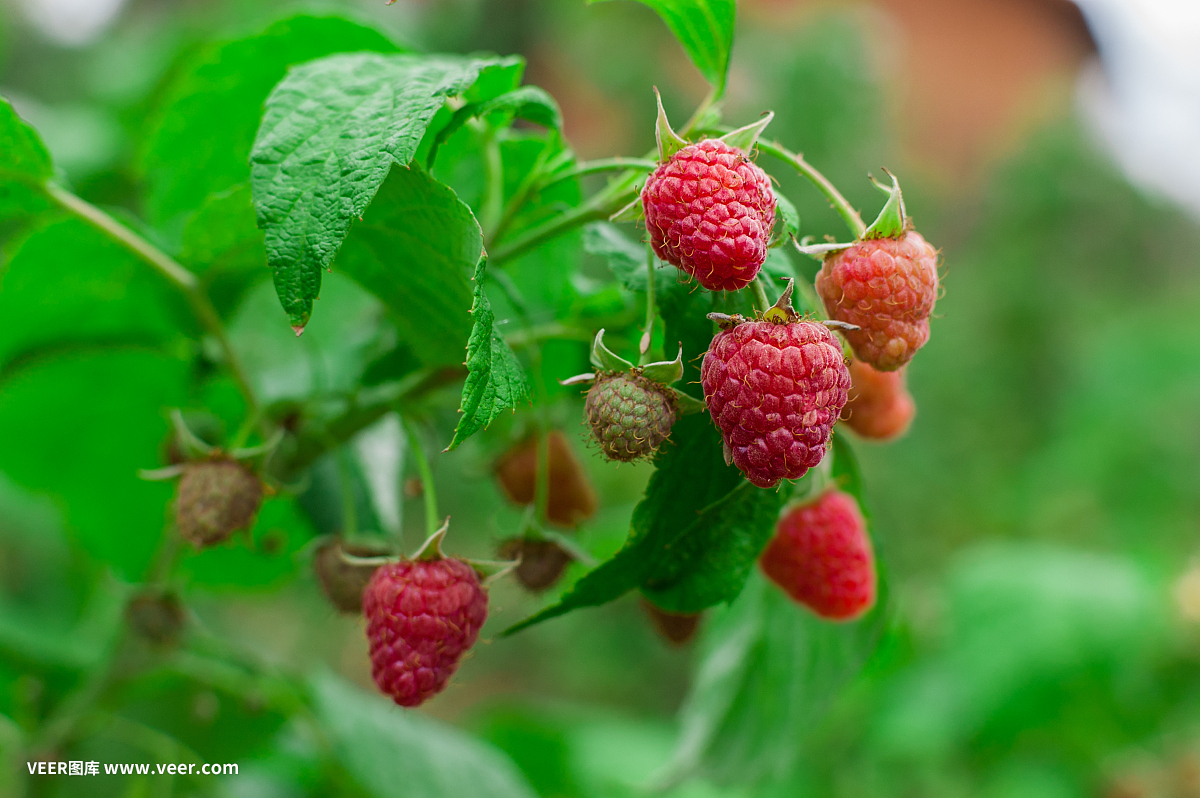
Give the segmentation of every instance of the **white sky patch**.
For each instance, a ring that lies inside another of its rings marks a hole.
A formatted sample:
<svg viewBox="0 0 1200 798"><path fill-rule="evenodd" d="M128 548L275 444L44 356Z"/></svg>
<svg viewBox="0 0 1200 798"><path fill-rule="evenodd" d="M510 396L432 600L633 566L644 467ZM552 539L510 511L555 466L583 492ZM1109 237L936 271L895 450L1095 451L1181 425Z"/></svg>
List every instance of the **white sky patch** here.
<svg viewBox="0 0 1200 798"><path fill-rule="evenodd" d="M1166 196L1185 207L1193 216L1200 217L1200 0L1075 0L1084 13L1100 51L1101 63L1086 69L1080 77L1078 96L1084 115L1130 179L1141 187Z"/></svg>
<svg viewBox="0 0 1200 798"><path fill-rule="evenodd" d="M77 47L91 42L98 36L114 21L127 0L17 0L27 19L49 39L65 46Z"/></svg>

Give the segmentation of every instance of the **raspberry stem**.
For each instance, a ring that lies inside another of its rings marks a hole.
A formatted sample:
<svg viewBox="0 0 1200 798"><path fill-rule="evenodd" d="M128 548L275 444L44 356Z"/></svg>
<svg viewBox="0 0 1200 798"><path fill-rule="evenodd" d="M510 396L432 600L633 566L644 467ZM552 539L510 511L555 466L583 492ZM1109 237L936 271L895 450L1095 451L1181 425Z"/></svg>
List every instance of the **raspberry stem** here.
<svg viewBox="0 0 1200 798"><path fill-rule="evenodd" d="M765 314L771 309L772 305L765 291L762 281L762 277L760 273L750 284L751 291L753 292L755 304L758 310Z"/></svg>
<svg viewBox="0 0 1200 798"><path fill-rule="evenodd" d="M791 152L776 142L760 139L757 146L760 150L789 164L816 186L843 219L856 239L861 238L867 229L859 214L846 199L827 178L811 165L799 154Z"/></svg>
<svg viewBox="0 0 1200 798"><path fill-rule="evenodd" d="M424 502L426 527L427 535L433 535L439 528L436 494L433 476L420 439L414 426L407 417L402 417L402 422L421 479Z"/></svg>
<svg viewBox="0 0 1200 798"><path fill-rule="evenodd" d="M654 320L656 316L655 256L652 247L647 243L647 275L646 320L643 335L640 344L640 351L638 365L643 366L649 362Z"/></svg>

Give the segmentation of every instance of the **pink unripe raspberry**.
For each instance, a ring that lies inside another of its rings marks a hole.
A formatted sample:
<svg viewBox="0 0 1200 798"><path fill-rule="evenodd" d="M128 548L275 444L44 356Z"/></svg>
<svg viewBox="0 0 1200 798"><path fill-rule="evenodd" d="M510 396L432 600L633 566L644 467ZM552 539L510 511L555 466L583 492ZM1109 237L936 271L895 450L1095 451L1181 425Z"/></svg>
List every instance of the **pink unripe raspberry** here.
<svg viewBox="0 0 1200 798"><path fill-rule="evenodd" d="M904 435L915 416L916 406L912 396L907 389L904 370L881 372L854 358L849 367L852 382L848 403L841 417L850 428L863 437L879 440L888 440Z"/></svg>
<svg viewBox="0 0 1200 798"><path fill-rule="evenodd" d="M764 262L775 219L776 204L768 176L739 150L717 139L708 139L683 147L655 170L641 191L646 222L655 255L698 279L702 286L710 290L738 290L748 285L756 276Z"/></svg>
<svg viewBox="0 0 1200 798"><path fill-rule="evenodd" d="M892 371L906 364L929 337L929 317L933 310L938 290L937 253L915 230L898 237L860 240L850 247L827 255L816 280L816 288L831 318L859 326L860 330L847 332L846 337L858 358L880 371Z"/></svg>
<svg viewBox="0 0 1200 798"><path fill-rule="evenodd" d="M824 494L814 503L794 508L784 514L777 524L776 533L760 558L760 567L766 575L796 601L809 607L820 617L831 620L849 620L860 616L874 605L876 598L876 574L873 551L863 518L854 497L833 489Z"/></svg>
<svg viewBox="0 0 1200 798"><path fill-rule="evenodd" d="M847 401L850 378L839 342L824 325L807 321L784 323L750 320L718 333L711 343L702 363L701 382L710 414L720 430L730 459L756 486L768 488L784 479L797 479L823 459L836 420Z"/></svg>
<svg viewBox="0 0 1200 798"><path fill-rule="evenodd" d="M363 610L366 617L373 676L379 688L401 706L414 707L441 691L456 670L463 654L473 646L487 617L488 597L475 572L468 564L458 559L444 558L435 560L409 560L382 565L375 572L363 593Z"/></svg>

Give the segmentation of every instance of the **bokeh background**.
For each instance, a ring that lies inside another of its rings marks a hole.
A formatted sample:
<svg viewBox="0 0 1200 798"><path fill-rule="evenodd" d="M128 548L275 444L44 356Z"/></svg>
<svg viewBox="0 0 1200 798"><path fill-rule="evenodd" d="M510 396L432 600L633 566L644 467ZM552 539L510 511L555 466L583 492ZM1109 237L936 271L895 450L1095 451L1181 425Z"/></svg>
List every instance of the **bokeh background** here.
<svg viewBox="0 0 1200 798"><path fill-rule="evenodd" d="M800 759L767 788L716 776L676 788L685 796L833 796L1195 798L1200 792L1200 116L1200 5L1188 0L886 0L874 3L742 0L725 117L738 123L773 108L772 135L824 170L860 208L878 203L865 175L885 165L901 176L916 225L943 252L945 288L929 344L908 370L919 413L909 436L890 446L859 446L874 530L887 564L892 606L882 642L858 676L824 696L824 709L789 742ZM81 197L146 216L147 155L139 148L175 72L208 42L254 32L294 10L349 13L422 50L518 52L528 59L527 81L547 88L562 104L569 141L582 158L645 152L653 144L653 85L680 119L705 95L704 83L654 13L635 3L584 4L581 0L450 0L309 4L258 0L5 0L0 9L0 91L38 129ZM447 692L422 709L493 742L511 755L544 798L638 796L675 747L675 717L706 646L666 647L631 597L480 646ZM85 551L58 505L0 469L0 710L20 724L66 688L114 608L105 604L108 568ZM301 671L324 666L366 686L371 684L360 622L333 614L309 573L304 542L344 520L336 497L260 523L254 549L190 564L188 597L205 629L282 667ZM176 675L132 688L119 712L177 735L210 757L243 766L222 788L231 796L296 796L312 794L311 739L221 691ZM327 282L348 319L340 329L311 329L299 354L275 333L281 323L266 276L232 318L233 334L264 372L290 357L295 369L277 395L306 390L294 380L336 380L344 342L373 352L370 300L334 274ZM452 514L461 549L485 557L519 518L491 480L491 461L521 433L521 416L433 463L444 509ZM601 495L601 513L578 532L580 544L599 558L619 548L649 469L608 466L584 447L574 398L554 407ZM775 169L784 192L798 206L806 235L841 234L840 222L809 187ZM358 497L360 522L402 526L413 545L421 538L420 498L408 492L383 508ZM321 465L332 484L343 466L403 485L412 470L374 455L367 440L353 459ZM495 632L542 605L507 582L494 589ZM74 442L50 439L36 456L70 471ZM551 378L573 374L579 347L566 344L561 357L546 355ZM35 456L0 439L4 464ZM95 794L157 795L149 782ZM83 794L60 782L36 786L47 794ZM179 235L162 213L161 236ZM33 650L53 638L62 650Z"/></svg>

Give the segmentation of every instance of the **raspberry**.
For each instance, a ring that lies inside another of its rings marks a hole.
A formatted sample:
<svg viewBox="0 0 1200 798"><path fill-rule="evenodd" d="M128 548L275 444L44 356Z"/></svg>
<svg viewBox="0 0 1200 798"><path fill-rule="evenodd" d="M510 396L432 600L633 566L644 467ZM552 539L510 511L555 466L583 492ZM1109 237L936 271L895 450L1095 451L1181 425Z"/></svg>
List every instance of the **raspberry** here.
<svg viewBox="0 0 1200 798"><path fill-rule="evenodd" d="M816 279L816 288L831 318L859 326L860 330L847 332L846 337L858 358L880 371L892 371L906 364L929 337L928 319L934 307L938 288L937 253L917 232L911 231L898 238L862 239L846 249L828 254Z"/></svg>
<svg viewBox="0 0 1200 798"><path fill-rule="evenodd" d="M816 502L789 510L778 522L775 535L760 557L760 567L766 575L796 601L807 606L822 618L833 620L850 620L861 615L874 605L876 597L876 576L873 552L863 518L853 497L833 489L822 495Z"/></svg>
<svg viewBox="0 0 1200 798"><path fill-rule="evenodd" d="M653 172L642 190L643 208L655 255L696 278L708 290L738 290L750 284L764 262L775 218L775 201L768 176L740 150L713 138L683 147Z"/></svg>
<svg viewBox="0 0 1200 798"><path fill-rule="evenodd" d="M250 526L261 504L263 493L262 483L249 469L231 458L218 458L187 463L177 488L175 507L176 521L180 534L199 549L223 542L234 532Z"/></svg>
<svg viewBox="0 0 1200 798"><path fill-rule="evenodd" d="M652 456L666 439L677 417L676 401L669 389L636 373L600 373L588 392L585 404L585 414L594 437L606 457L611 460L627 462Z"/></svg>
<svg viewBox="0 0 1200 798"><path fill-rule="evenodd" d="M514 560L520 557L521 561L515 570L516 577L525 588L532 592L542 592L557 582L573 559L569 553L553 541L524 538L513 538L503 542L499 549L500 556L507 560Z"/></svg>
<svg viewBox="0 0 1200 798"><path fill-rule="evenodd" d="M361 614L363 607L363 591L379 565L375 563L356 563L348 561L342 556L343 552L353 557L372 558L386 555L389 551L381 545L348 544L333 540L318 548L313 560L314 570L323 592L331 604L340 612L346 614Z"/></svg>
<svg viewBox="0 0 1200 798"><path fill-rule="evenodd" d="M463 654L473 646L487 617L488 597L475 572L467 563L451 557L434 560L406 560L379 566L363 593L363 610L366 616L373 676L379 688L401 706L414 707L441 691L456 670Z"/></svg>
<svg viewBox="0 0 1200 798"><path fill-rule="evenodd" d="M549 485L547 507L547 519L558 526L573 528L594 515L598 504L597 495L563 433L556 430L548 434L549 464ZM512 502L522 505L533 504L535 496L538 450L536 437L530 437L515 445L498 460L495 466L495 473L505 494Z"/></svg>
<svg viewBox="0 0 1200 798"><path fill-rule="evenodd" d="M692 640L697 633L703 613L680 613L668 611L658 607L643 597L641 603L643 609L650 620L655 630L661 638L673 646L683 646Z"/></svg>
<svg viewBox="0 0 1200 798"><path fill-rule="evenodd" d="M824 325L807 321L749 321L722 331L712 340L701 367L701 382L709 412L722 434L728 458L756 485L768 489L783 479L797 479L823 459L834 424L847 400L850 378L839 342Z"/></svg>
<svg viewBox="0 0 1200 798"><path fill-rule="evenodd" d="M848 403L843 414L843 419L848 426L861 436L880 440L889 440L903 435L911 423L916 411L915 402L907 389L904 370L881 372L854 358L850 364L851 386Z"/></svg>

